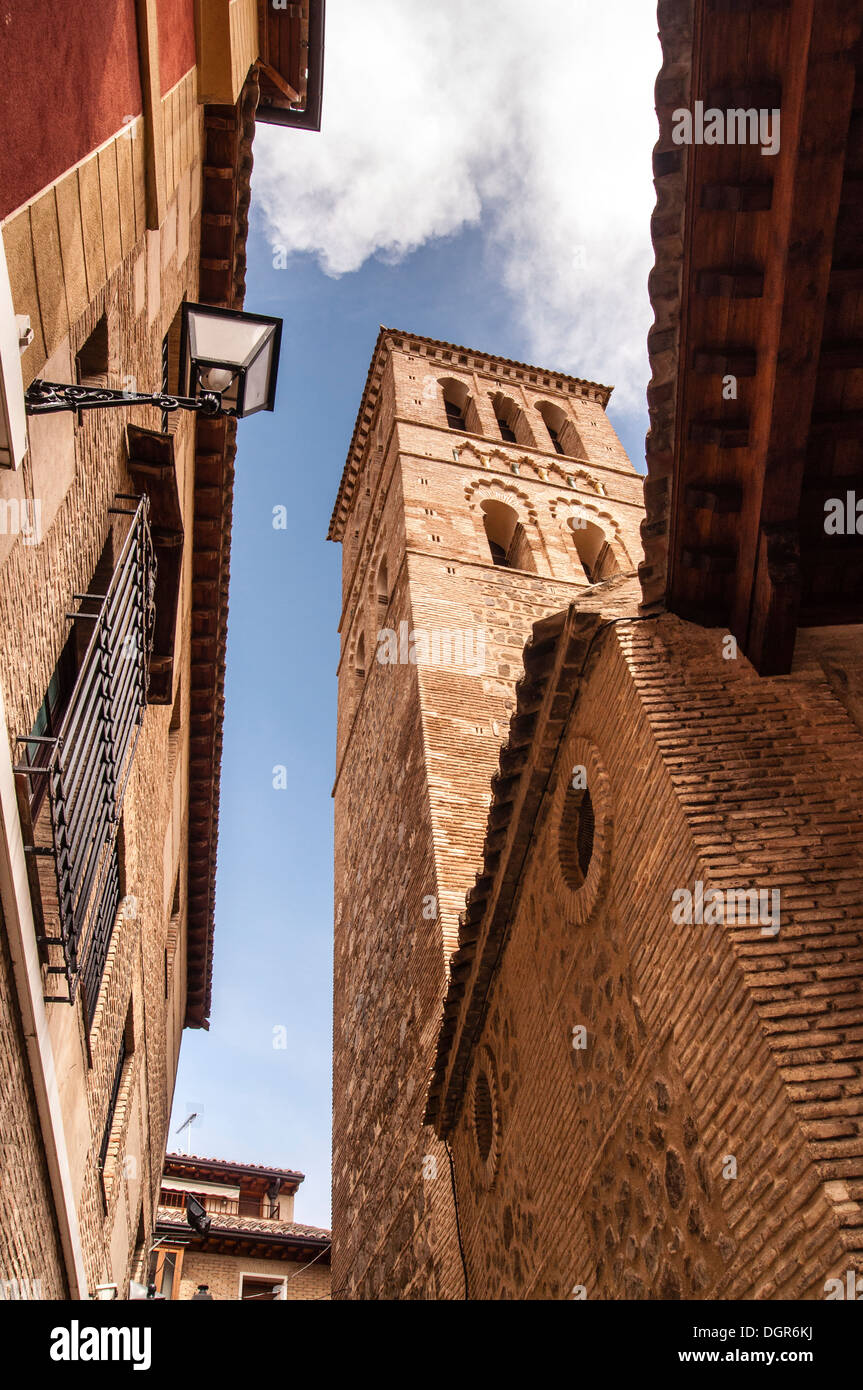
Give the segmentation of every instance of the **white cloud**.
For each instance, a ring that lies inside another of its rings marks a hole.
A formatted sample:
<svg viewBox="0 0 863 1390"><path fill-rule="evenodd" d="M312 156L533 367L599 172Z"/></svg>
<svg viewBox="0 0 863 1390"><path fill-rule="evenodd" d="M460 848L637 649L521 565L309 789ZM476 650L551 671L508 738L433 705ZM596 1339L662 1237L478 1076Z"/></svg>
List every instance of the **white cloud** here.
<svg viewBox="0 0 863 1390"><path fill-rule="evenodd" d="M312 253L330 276L354 272L371 256L398 260L428 241L479 223L525 336L530 360L616 384L618 407L642 407L647 376L645 339L650 320L646 283L652 259L648 222L654 201L650 158L656 135L652 88L660 60L652 0L613 0L602 7L578 0L328 0L322 133L313 136L260 125L256 136L254 192L268 237L291 252Z"/></svg>

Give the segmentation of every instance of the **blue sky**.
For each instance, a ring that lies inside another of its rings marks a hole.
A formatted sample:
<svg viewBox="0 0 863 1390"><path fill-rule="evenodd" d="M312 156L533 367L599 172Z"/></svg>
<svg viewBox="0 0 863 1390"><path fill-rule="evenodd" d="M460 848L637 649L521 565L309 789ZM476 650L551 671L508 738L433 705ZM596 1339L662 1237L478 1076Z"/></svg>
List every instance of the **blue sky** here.
<svg viewBox="0 0 863 1390"><path fill-rule="evenodd" d="M174 1133L191 1109L200 1113L191 1135L193 1153L302 1169L308 1175L297 1199L297 1220L329 1225L332 907L332 819L341 552L324 538L380 323L617 385L609 413L636 467L643 470L650 249L652 88L659 62L651 0L617 0L602 15L580 0L541 0L527 9L515 0L441 0L431 8L419 0L329 0L323 129L320 135L258 127L245 307L285 318L276 412L241 422L235 488L211 1030L184 1033L169 1148L187 1147ZM287 506L287 530L273 529L273 507ZM286 789L273 789L273 768L286 767ZM459 58L442 65L441 51Z"/></svg>

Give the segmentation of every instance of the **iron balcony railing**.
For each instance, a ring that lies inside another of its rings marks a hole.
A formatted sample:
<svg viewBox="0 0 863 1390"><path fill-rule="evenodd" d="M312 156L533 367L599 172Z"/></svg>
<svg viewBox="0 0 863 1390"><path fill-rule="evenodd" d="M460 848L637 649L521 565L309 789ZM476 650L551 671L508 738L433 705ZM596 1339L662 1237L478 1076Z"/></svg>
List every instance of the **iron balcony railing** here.
<svg viewBox="0 0 863 1390"><path fill-rule="evenodd" d="M120 898L120 876L117 839L123 800L144 714L154 622L155 556L150 530L148 499L144 495L134 509L112 508L131 517L129 530L105 594L74 595L84 605L69 618L94 625L58 734L52 737L21 736L17 741L26 749L26 761L17 767L21 814L39 942L48 976L65 978L66 994L46 990L47 1001L73 1003L81 985L88 1022L92 1020ZM35 791L43 786L48 791L32 818Z"/></svg>
<svg viewBox="0 0 863 1390"><path fill-rule="evenodd" d="M233 1216L245 1215L254 1220L278 1220L280 1212L279 1202L272 1202L266 1198L262 1199L260 1209L251 1212L245 1203L241 1214L239 1199L219 1196L190 1189L187 1194L192 1196L204 1207L208 1214L217 1214ZM159 1205L170 1208L184 1208L187 1192L161 1188Z"/></svg>

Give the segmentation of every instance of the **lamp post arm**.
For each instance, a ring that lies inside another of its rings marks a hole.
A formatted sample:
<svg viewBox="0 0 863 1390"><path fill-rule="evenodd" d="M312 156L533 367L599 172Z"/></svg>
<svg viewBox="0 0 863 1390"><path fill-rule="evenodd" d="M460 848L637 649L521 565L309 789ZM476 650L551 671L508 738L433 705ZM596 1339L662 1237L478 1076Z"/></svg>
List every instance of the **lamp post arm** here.
<svg viewBox="0 0 863 1390"><path fill-rule="evenodd" d="M222 407L221 396L215 392L203 392L200 397L190 398L168 395L164 393L141 393L84 385L56 383L35 379L25 393L25 410L30 415L140 405L146 405L168 412L179 409L195 412L208 417L235 414L233 410Z"/></svg>

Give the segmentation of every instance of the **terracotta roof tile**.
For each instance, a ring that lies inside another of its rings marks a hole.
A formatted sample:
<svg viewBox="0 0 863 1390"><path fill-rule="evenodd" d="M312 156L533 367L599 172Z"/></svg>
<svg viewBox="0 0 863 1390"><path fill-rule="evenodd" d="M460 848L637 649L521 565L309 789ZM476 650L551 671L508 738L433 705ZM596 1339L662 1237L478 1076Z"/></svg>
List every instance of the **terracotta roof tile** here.
<svg viewBox="0 0 863 1390"><path fill-rule="evenodd" d="M235 1232L239 1234L265 1234L271 1236L281 1236L290 1241L317 1241L323 1244L331 1240L331 1231L294 1222L285 1222L219 1213L209 1213L211 1221L211 1231ZM184 1214L179 1208L159 1206L157 1218L159 1227L170 1227L177 1230L191 1231Z"/></svg>
<svg viewBox="0 0 863 1390"><path fill-rule="evenodd" d="M288 1170L273 1166L229 1160L221 1158L212 1158L191 1154L167 1152L164 1161L179 1165L205 1165L227 1170L236 1170L242 1172L258 1172L262 1175L278 1176L303 1181L305 1176L302 1172L295 1170Z"/></svg>

